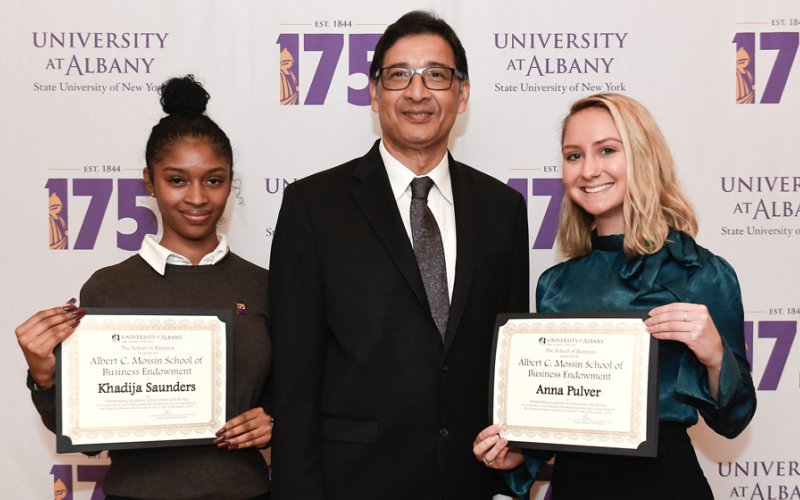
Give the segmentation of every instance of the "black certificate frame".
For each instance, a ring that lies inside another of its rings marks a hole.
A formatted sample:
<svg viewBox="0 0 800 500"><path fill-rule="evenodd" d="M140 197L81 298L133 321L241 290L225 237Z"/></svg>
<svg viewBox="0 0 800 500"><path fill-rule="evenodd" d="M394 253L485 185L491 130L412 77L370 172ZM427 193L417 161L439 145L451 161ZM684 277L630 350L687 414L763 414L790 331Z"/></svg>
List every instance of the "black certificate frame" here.
<svg viewBox="0 0 800 500"><path fill-rule="evenodd" d="M226 421L233 417L234 395L233 365L234 361L234 324L232 311L214 308L97 308L87 307L84 321L94 315L143 317L152 316L166 316L175 317L188 316L215 317L225 325L225 408L224 412ZM95 452L106 450L136 449L151 448L192 446L213 444L215 437L174 439L156 439L144 441L112 441L87 444L74 444L69 436L64 434L63 410L64 398L62 352L62 347L60 343L54 351L56 358L55 402L56 420L56 453Z"/></svg>
<svg viewBox="0 0 800 500"><path fill-rule="evenodd" d="M658 340L649 336L648 354L646 412L646 438L636 449L594 445L562 444L532 441L519 441L509 437L509 447L544 450L557 452L562 451L586 453L649 457L656 457L658 445L659 406L658 387ZM617 311L587 312L582 311L565 313L501 313L497 315L493 336L490 369L489 399L488 403L489 415L489 422L495 422L496 382L495 377L497 364L498 346L501 329L511 320L542 319L567 320L572 319L578 320L597 319L605 320L622 319L645 319L649 316L644 312Z"/></svg>

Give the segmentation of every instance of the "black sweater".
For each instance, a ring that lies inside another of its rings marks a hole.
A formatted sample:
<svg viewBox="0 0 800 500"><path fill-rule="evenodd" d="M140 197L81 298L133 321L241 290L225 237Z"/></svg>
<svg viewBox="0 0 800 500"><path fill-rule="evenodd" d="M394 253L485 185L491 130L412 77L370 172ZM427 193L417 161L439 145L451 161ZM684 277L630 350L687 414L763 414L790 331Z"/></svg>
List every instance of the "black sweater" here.
<svg viewBox="0 0 800 500"><path fill-rule="evenodd" d="M267 289L268 271L253 264L231 253L214 265L188 266L167 265L165 275L161 276L137 254L118 264L99 270L86 282L81 291L81 307L205 308L231 309L234 319L234 416L257 406L266 407L265 394L271 363L271 345L268 333ZM109 451L111 462L104 483L105 494L135 498L196 499L248 499L267 493L270 488L267 467L260 452L253 448L231 451L208 445L198 446ZM45 424L51 430L55 429L55 389L32 392L33 401ZM237 302L245 305L245 312L237 311Z"/></svg>

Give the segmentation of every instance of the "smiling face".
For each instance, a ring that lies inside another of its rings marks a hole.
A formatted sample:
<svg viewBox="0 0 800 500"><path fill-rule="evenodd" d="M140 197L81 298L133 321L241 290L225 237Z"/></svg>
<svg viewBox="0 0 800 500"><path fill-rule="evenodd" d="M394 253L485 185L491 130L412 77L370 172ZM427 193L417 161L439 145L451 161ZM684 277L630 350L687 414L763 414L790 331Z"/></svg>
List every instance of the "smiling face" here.
<svg viewBox="0 0 800 500"><path fill-rule="evenodd" d="M155 196L162 219L163 231L161 245L188 258L195 263L217 246L216 226L222 216L231 188L231 168L227 160L216 151L209 141L203 138L184 138L169 147L159 159L153 163L153 177L151 182L148 169L143 170L148 191Z"/></svg>
<svg viewBox="0 0 800 500"><path fill-rule="evenodd" d="M371 102L372 110L378 113L384 144L393 155L402 161L406 158L418 157L420 153L441 159L446 150L449 134L455 122L456 116L466 110L469 93L469 81L461 83L456 77L448 90L430 90L425 87L420 75L414 75L409 86L403 90L386 90L379 79L370 83ZM453 50L444 38L431 34L404 36L385 52L383 67L421 68L431 66L444 66L452 68L456 66Z"/></svg>
<svg viewBox="0 0 800 500"><path fill-rule="evenodd" d="M623 234L625 229L623 207L627 187L627 162L622 140L611 115L605 108L591 107L582 110L571 116L566 125L562 146L563 168L563 181L565 189L570 199L594 218L598 235Z"/></svg>

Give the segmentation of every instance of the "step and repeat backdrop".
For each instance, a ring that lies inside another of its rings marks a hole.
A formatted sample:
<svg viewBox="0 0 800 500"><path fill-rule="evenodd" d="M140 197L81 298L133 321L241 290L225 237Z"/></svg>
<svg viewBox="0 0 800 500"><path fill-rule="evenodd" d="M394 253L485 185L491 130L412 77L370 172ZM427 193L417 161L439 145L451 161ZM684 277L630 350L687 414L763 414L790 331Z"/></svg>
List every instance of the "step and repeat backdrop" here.
<svg viewBox="0 0 800 500"><path fill-rule="evenodd" d="M386 26L411 9L435 10L456 29L468 53L472 90L468 111L459 118L450 143L455 157L508 183L524 195L529 206L531 281L560 258L554 243L561 189L560 124L572 100L605 90L625 93L648 105L668 138L684 184L700 215L700 243L732 262L743 288L747 339L760 406L750 427L733 441L717 436L701 423L691 431L705 473L719 499L800 499L800 438L795 424L800 405L800 349L795 338L800 311L798 251L800 247L800 55L800 5L793 1L632 2L622 0L558 2L492 1L375 2L304 0L281 2L192 0L121 2L87 0L29 2L10 0L0 8L1 68L2 213L8 226L2 244L0 368L4 409L0 421L5 433L0 460L5 498L98 499L107 458L55 453L55 437L42 426L25 387L25 365L13 329L35 311L75 298L93 270L118 262L137 250L145 234L159 232L155 207L143 188L144 146L150 129L162 115L156 88L168 77L193 73L212 95L208 112L231 137L235 150L235 183L223 224L235 252L268 268L271 241L284 187L294 180L364 154L379 135L378 120L369 107L368 70L374 44ZM548 485L544 481L533 495L544 499Z"/></svg>

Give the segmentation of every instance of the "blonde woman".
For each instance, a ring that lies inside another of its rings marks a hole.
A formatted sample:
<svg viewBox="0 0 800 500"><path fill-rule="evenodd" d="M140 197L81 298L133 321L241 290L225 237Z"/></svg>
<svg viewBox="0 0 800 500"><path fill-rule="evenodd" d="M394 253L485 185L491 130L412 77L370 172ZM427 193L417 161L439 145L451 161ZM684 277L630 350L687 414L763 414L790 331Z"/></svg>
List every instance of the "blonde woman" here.
<svg viewBox="0 0 800 500"><path fill-rule="evenodd" d="M647 311L646 329L659 341L659 434L657 458L649 458L558 452L552 482L552 500L595 499L713 499L713 494L700 467L686 429L698 422L698 412L714 431L732 439L746 427L755 412L756 399L745 348L743 311L738 280L731 264L694 242L698 230L695 212L679 186L668 144L648 111L636 101L623 95L606 93L587 97L574 103L562 127L563 184L565 189L558 238L560 250L568 260L545 271L538 281L536 299L538 312L603 311ZM493 425L479 433L472 452L489 467L509 471L505 477L514 492L525 499L541 466L552 453L508 449L506 439L499 437L500 425Z"/></svg>

